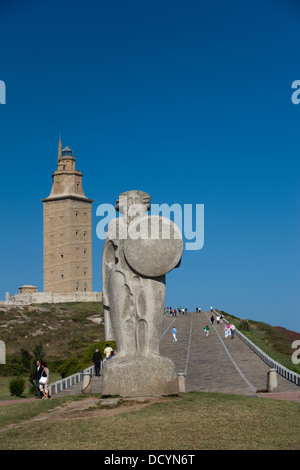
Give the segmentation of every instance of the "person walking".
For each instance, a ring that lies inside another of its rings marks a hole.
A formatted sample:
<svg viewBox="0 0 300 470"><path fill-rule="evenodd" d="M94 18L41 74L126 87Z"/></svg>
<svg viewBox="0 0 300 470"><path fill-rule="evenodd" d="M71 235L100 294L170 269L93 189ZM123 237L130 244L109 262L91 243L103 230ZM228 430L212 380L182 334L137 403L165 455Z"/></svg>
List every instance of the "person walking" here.
<svg viewBox="0 0 300 470"><path fill-rule="evenodd" d="M42 371L39 383L39 388L43 395L42 399L48 399L49 397L48 385L49 381L49 370L45 362L43 362L42 365Z"/></svg>
<svg viewBox="0 0 300 470"><path fill-rule="evenodd" d="M234 324L231 324L230 331L231 329L231 339L235 338L234 337L235 328Z"/></svg>
<svg viewBox="0 0 300 470"><path fill-rule="evenodd" d="M172 332L173 342L177 342L177 331L176 327L173 327Z"/></svg>
<svg viewBox="0 0 300 470"><path fill-rule="evenodd" d="M112 350L109 357L106 359L108 360L115 356L115 352Z"/></svg>
<svg viewBox="0 0 300 470"><path fill-rule="evenodd" d="M206 325L204 329L205 337L208 337L209 335L209 333L210 329L208 325Z"/></svg>
<svg viewBox="0 0 300 470"><path fill-rule="evenodd" d="M95 369L95 374L96 376L100 376L100 369L102 358L102 356L99 350L100 349L96 349L93 355L93 362Z"/></svg>
<svg viewBox="0 0 300 470"><path fill-rule="evenodd" d="M211 319L211 321L212 326L214 322L214 317L212 314L210 321Z"/></svg>
<svg viewBox="0 0 300 470"><path fill-rule="evenodd" d="M39 387L39 383L41 375L43 371L43 369L40 361L38 359L36 362L36 366L33 380L31 381L36 384L37 394L37 396L40 400L42 397L42 395Z"/></svg>
<svg viewBox="0 0 300 470"><path fill-rule="evenodd" d="M104 350L104 353L106 357L107 360L110 357L111 353L113 350L109 345L107 342L106 347Z"/></svg>
<svg viewBox="0 0 300 470"><path fill-rule="evenodd" d="M225 339L230 337L231 335L231 325L228 323L229 324L225 325L224 330Z"/></svg>

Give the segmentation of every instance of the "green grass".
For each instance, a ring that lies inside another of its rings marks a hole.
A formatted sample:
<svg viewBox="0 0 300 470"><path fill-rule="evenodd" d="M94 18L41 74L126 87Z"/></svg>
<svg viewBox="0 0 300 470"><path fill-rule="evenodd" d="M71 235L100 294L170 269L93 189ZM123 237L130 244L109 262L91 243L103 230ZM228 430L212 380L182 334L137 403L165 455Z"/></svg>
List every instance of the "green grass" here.
<svg viewBox="0 0 300 470"><path fill-rule="evenodd" d="M187 393L146 407L137 411L131 410L113 416L105 415L102 409L96 417L89 409L75 419L52 419L20 425L21 421L31 416L37 416L38 412L47 410L49 406L57 406L56 399L37 403L29 403L21 406L15 405L5 408L0 408L0 423L16 423L20 426L1 432L0 449L15 450L148 450L294 450L300 450L300 407L298 403L269 399L210 393Z"/></svg>
<svg viewBox="0 0 300 470"><path fill-rule="evenodd" d="M68 400L68 398L55 398L48 400L37 400L33 402L22 402L22 401L18 404L7 405L0 407L0 429L12 425L12 424L17 425L25 420L29 420L37 416L42 413L46 412L62 404ZM1 443L0 446L1 449Z"/></svg>

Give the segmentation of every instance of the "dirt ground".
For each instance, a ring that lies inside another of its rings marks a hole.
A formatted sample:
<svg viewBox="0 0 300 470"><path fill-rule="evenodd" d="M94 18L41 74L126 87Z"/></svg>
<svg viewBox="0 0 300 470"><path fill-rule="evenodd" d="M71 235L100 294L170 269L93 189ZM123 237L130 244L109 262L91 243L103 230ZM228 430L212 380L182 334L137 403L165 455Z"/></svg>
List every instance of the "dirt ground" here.
<svg viewBox="0 0 300 470"><path fill-rule="evenodd" d="M24 421L17 424L12 424L4 428L0 428L0 433L13 428L17 428L23 425L41 421L64 420L90 418L104 418L127 412L129 412L141 409L151 404L166 401L167 398L158 397L136 398L132 398L128 399L124 398L109 398L101 399L98 397L88 397L82 400L75 400L56 407L29 420Z"/></svg>

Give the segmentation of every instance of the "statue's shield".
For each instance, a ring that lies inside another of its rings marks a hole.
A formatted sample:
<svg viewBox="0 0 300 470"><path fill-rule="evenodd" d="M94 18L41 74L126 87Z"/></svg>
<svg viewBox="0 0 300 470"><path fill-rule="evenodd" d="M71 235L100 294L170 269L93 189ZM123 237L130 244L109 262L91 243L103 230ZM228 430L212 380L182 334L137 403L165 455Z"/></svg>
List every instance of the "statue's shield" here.
<svg viewBox="0 0 300 470"><path fill-rule="evenodd" d="M181 259L183 251L183 241L181 232L178 226L172 221L165 217L156 215L148 216L149 215L136 219L129 224L128 231L128 237L124 241L124 250L125 258L130 267L139 274L148 277L157 277L166 274L176 267Z"/></svg>

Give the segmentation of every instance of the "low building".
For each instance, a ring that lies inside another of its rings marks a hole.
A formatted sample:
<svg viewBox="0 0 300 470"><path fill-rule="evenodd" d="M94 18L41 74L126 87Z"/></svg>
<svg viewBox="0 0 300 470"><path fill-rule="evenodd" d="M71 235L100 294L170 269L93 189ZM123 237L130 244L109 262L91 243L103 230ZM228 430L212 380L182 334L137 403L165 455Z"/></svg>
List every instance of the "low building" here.
<svg viewBox="0 0 300 470"><path fill-rule="evenodd" d="M28 285L24 285L20 287L19 288L19 294L32 294L37 293L38 289L36 286Z"/></svg>

